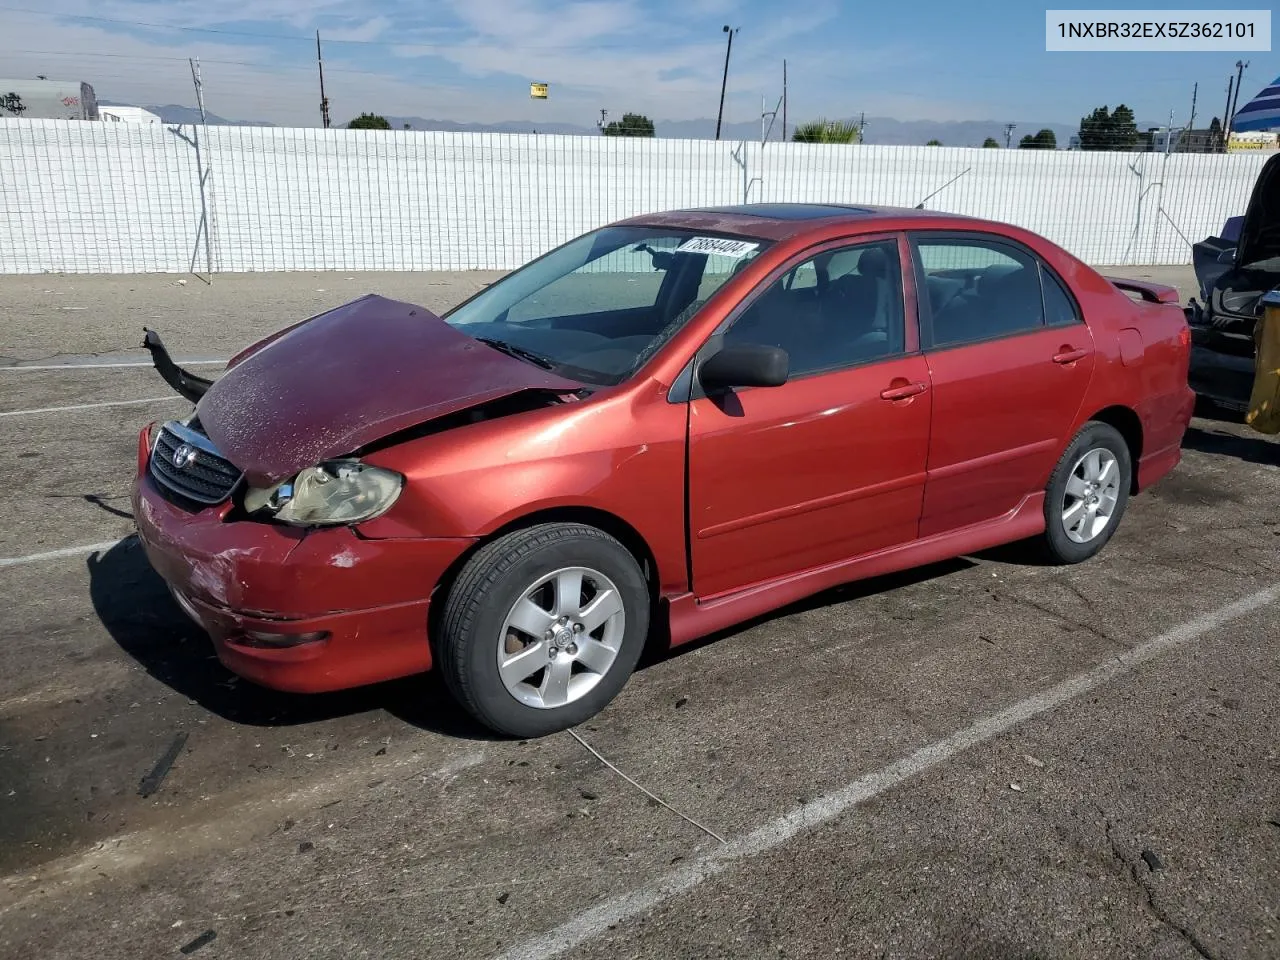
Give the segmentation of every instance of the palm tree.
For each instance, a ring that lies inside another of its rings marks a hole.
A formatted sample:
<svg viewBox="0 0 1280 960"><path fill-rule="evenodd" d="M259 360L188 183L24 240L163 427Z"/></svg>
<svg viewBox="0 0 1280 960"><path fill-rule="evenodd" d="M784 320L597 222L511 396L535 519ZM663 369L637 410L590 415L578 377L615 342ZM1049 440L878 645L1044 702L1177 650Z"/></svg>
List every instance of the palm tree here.
<svg viewBox="0 0 1280 960"><path fill-rule="evenodd" d="M830 121L822 119L799 125L795 130L792 138L794 142L852 144L861 142L861 132L859 126L851 121Z"/></svg>

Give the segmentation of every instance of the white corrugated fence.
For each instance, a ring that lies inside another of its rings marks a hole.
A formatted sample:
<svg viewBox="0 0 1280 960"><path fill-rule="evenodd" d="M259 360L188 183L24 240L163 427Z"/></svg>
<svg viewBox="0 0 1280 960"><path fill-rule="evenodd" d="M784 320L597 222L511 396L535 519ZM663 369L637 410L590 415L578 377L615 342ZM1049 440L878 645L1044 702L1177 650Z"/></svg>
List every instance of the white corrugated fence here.
<svg viewBox="0 0 1280 960"><path fill-rule="evenodd" d="M1001 220L1035 230L1094 264L1186 264L1191 243L1218 232L1227 216L1242 214L1264 156L794 144L437 132L113 124L47 120L0 120L0 273L90 273L408 270L510 269L582 232L619 218L653 210L759 201L823 201L916 206Z"/></svg>

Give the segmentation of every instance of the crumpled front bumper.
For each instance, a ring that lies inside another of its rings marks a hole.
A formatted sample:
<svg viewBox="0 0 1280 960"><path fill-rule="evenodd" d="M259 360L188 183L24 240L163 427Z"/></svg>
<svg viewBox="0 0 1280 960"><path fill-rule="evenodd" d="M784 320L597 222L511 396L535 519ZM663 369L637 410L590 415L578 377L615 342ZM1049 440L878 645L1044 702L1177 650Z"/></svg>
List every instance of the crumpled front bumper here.
<svg viewBox="0 0 1280 960"><path fill-rule="evenodd" d="M360 686L428 670L432 664L426 624L431 594L441 577L474 541L470 539L364 539L348 527L303 530L274 524L228 520L229 505L192 512L168 500L146 470L149 453L145 429L139 439L138 474L132 494L137 535L153 568L164 579L184 610L211 635L220 660L233 672L270 688L299 692L318 692Z"/></svg>

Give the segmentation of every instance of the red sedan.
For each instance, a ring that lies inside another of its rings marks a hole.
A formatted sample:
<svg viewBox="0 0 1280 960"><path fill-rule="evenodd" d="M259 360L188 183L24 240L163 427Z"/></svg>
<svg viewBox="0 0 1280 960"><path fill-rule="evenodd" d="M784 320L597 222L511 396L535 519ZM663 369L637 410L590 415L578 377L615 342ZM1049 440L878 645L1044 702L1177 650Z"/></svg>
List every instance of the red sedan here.
<svg viewBox="0 0 1280 960"><path fill-rule="evenodd" d="M1029 539L1060 563L1082 562L1100 551L1119 526L1128 499L1176 466L1194 402L1187 381L1189 330L1172 288L1106 278L1045 239L1013 226L922 211L830 205L762 204L635 217L586 234L515 271L440 318L414 305L368 296L293 326L239 354L212 384L174 366L154 333L147 335L159 371L197 406L190 418L145 428L140 437L134 504L138 533L151 562L233 671L274 689L309 692L340 689L439 668L458 701L485 725L510 735L537 736L577 724L601 710L623 688L649 637L677 646L837 584Z"/></svg>

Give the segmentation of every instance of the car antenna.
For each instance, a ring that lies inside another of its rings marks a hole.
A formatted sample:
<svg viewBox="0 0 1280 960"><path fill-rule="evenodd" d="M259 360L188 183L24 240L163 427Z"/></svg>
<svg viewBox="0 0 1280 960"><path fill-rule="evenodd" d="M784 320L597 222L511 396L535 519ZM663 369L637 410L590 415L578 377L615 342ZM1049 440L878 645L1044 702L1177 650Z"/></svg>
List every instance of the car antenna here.
<svg viewBox="0 0 1280 960"><path fill-rule="evenodd" d="M932 198L972 170L972 166L967 168L945 183L935 191L924 198L914 209L923 209L925 202Z"/></svg>

